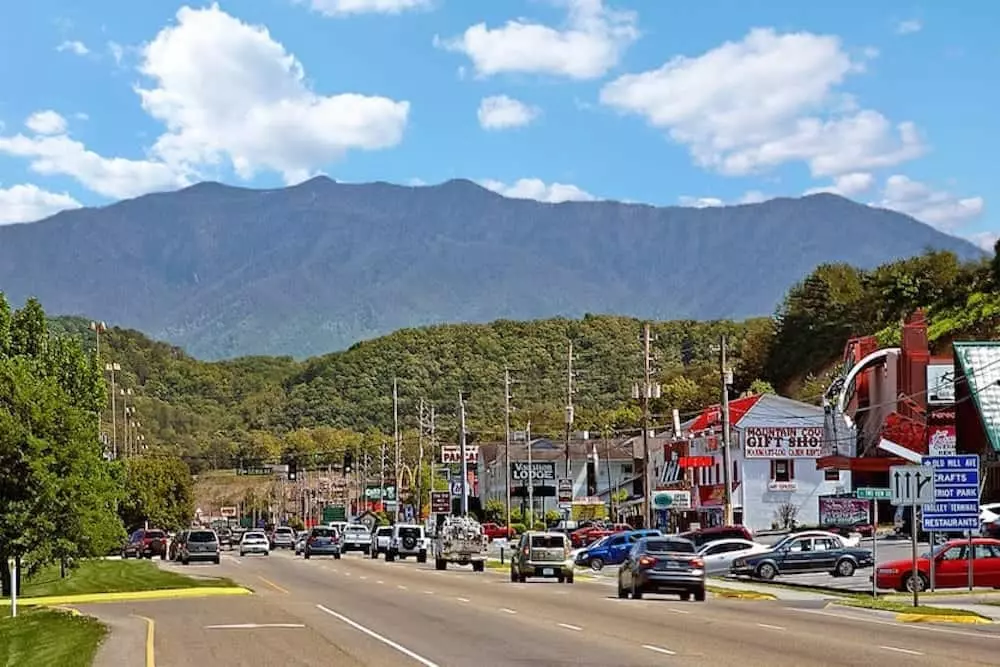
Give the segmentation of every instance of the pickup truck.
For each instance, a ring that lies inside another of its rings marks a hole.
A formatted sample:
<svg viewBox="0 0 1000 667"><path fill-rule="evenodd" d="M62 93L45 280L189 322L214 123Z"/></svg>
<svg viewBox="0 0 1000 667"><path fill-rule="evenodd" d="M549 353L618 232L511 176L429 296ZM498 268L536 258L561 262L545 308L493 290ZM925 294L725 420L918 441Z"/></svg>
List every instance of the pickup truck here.
<svg viewBox="0 0 1000 667"><path fill-rule="evenodd" d="M489 541L478 521L471 517L447 517L438 529L432 545L433 556L436 570L446 570L448 563L464 565L471 564L475 572L482 572L485 567Z"/></svg>
<svg viewBox="0 0 1000 667"><path fill-rule="evenodd" d="M341 533L341 548L342 552L355 551L360 551L367 554L371 548L372 536L367 527L361 524L347 524Z"/></svg>
<svg viewBox="0 0 1000 667"><path fill-rule="evenodd" d="M482 526L483 533L485 534L489 541L506 538L512 540L515 536L515 531L497 523L484 523Z"/></svg>

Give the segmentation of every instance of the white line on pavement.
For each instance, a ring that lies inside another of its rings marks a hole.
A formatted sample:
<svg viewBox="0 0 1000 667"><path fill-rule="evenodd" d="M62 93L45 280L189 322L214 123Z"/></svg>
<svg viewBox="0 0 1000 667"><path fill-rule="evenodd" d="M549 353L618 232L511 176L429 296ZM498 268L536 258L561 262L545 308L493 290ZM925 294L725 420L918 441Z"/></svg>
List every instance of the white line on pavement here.
<svg viewBox="0 0 1000 667"><path fill-rule="evenodd" d="M681 614L690 614L691 612L686 610L678 609L670 607L665 608L670 612L672 613Z"/></svg>
<svg viewBox="0 0 1000 667"><path fill-rule="evenodd" d="M423 592L428 595L433 595L434 593L434 591L426 590Z"/></svg>
<svg viewBox="0 0 1000 667"><path fill-rule="evenodd" d="M561 623L557 623L558 626L572 631L582 631L582 627L569 624Z"/></svg>
<svg viewBox="0 0 1000 667"><path fill-rule="evenodd" d="M652 645L642 645L642 647L648 650L667 655L677 655L674 651L660 647Z"/></svg>
<svg viewBox="0 0 1000 667"><path fill-rule="evenodd" d="M780 626L773 625L761 623L757 623L757 626L762 628L776 630L785 630L785 628Z"/></svg>
<svg viewBox="0 0 1000 667"><path fill-rule="evenodd" d="M922 652L913 650L895 647L889 646L880 646L880 648L886 650L910 655L921 656L925 655Z"/></svg>
<svg viewBox="0 0 1000 667"><path fill-rule="evenodd" d="M403 654L413 659L426 667L439 667L437 664L378 633L322 605L317 605L317 608L372 638L377 640Z"/></svg>
<svg viewBox="0 0 1000 667"><path fill-rule="evenodd" d="M280 623L258 624L251 623L249 624L235 624L213 625L205 626L205 629L254 629L277 628L305 628L305 625L301 624Z"/></svg>
<svg viewBox="0 0 1000 667"><path fill-rule="evenodd" d="M992 640L1000 640L1000 634L970 632L944 628L932 627L925 625L907 624L848 614L841 614L812 609L795 609L798 613L812 614L837 618L854 621L864 624L878 624L918 632L932 632Z"/></svg>
<svg viewBox="0 0 1000 667"><path fill-rule="evenodd" d="M401 590L407 590L407 587L404 585L397 585L397 588Z"/></svg>
<svg viewBox="0 0 1000 667"><path fill-rule="evenodd" d="M382 580L377 580L376 584L384 584L384 581Z"/></svg>
<svg viewBox="0 0 1000 667"><path fill-rule="evenodd" d="M362 580L366 580L369 578L365 575L361 575L360 578Z"/></svg>
<svg viewBox="0 0 1000 667"><path fill-rule="evenodd" d="M516 611L508 608L500 608L500 611L504 613L510 614L512 615L517 613Z"/></svg>
<svg viewBox="0 0 1000 667"><path fill-rule="evenodd" d="M470 600L466 598L462 597L458 597L455 599L461 602L466 603L470 602Z"/></svg>

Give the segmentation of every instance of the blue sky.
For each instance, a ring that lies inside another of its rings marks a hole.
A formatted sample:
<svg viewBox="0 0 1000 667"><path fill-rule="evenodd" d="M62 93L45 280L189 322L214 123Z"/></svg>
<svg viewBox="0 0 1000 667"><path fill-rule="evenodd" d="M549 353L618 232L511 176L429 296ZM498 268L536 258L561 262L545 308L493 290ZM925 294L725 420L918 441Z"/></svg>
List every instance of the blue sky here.
<svg viewBox="0 0 1000 667"><path fill-rule="evenodd" d="M384 180L412 185L465 177L512 196L550 200L602 198L670 205L708 206L747 202L823 189L902 211L954 234L985 243L995 238L1000 219L988 208L998 183L992 157L1000 152L996 118L998 53L991 27L1000 19L1000 5L980 4L974 13L946 3L848 0L839 3L637 0L231 0L212 5L151 0L35 0L6 7L0 29L0 222L26 222L72 206L95 205L209 179L257 187L275 187L321 173L343 181Z"/></svg>

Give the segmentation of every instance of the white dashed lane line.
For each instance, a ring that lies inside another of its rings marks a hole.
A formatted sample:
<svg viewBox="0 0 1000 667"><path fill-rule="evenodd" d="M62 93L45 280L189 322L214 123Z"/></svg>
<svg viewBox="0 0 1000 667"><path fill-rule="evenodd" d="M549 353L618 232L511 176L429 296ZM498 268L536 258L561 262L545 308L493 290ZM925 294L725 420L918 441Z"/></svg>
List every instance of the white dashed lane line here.
<svg viewBox="0 0 1000 667"><path fill-rule="evenodd" d="M558 626L568 630L575 631L577 632L582 631L582 627L564 623L557 623Z"/></svg>
<svg viewBox="0 0 1000 667"><path fill-rule="evenodd" d="M917 656L922 656L925 654L923 652L908 649L889 646L880 646L881 649L894 652Z"/></svg>
<svg viewBox="0 0 1000 667"><path fill-rule="evenodd" d="M652 645L642 645L642 647L648 650L662 654L667 655L677 655L674 651L660 647Z"/></svg>
<svg viewBox="0 0 1000 667"><path fill-rule="evenodd" d="M397 588L401 590L407 590L407 587L404 585L397 585Z"/></svg>
<svg viewBox="0 0 1000 667"><path fill-rule="evenodd" d="M761 623L757 623L757 626L762 628L781 631L785 630L785 628L780 626L773 625Z"/></svg>
<svg viewBox="0 0 1000 667"><path fill-rule="evenodd" d="M470 600L466 598L462 597L456 597L456 600L461 602L466 603L470 602Z"/></svg>
<svg viewBox="0 0 1000 667"><path fill-rule="evenodd" d="M508 608L500 608L500 611L507 614L511 614L512 615L517 613L516 611Z"/></svg>

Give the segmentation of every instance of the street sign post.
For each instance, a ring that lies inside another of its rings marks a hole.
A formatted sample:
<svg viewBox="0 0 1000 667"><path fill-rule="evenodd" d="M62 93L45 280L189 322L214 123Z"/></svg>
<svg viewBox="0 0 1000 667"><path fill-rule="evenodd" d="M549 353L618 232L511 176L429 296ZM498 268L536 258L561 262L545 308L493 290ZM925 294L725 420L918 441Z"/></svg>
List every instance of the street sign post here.
<svg viewBox="0 0 1000 667"><path fill-rule="evenodd" d="M432 491L430 495L431 512L435 514L449 514L451 511L451 495L449 491Z"/></svg>
<svg viewBox="0 0 1000 667"><path fill-rule="evenodd" d="M571 503L573 499L573 480L570 478L560 478L557 483L558 501L560 504Z"/></svg>
<svg viewBox="0 0 1000 667"><path fill-rule="evenodd" d="M935 496L935 468L929 465L891 466L889 474L891 501L895 506L909 505L911 510L911 577L918 577L918 537L917 506L932 503ZM919 606L919 587L914 580L911 584L913 599L913 607ZM877 562L875 566L877 576Z"/></svg>
<svg viewBox="0 0 1000 667"><path fill-rule="evenodd" d="M923 456L923 465L932 467L935 472L935 500L924 507L922 525L925 531L967 531L969 536L968 561L968 587L970 591L974 589L974 562L973 531L979 528L980 462L978 455L956 455L952 456Z"/></svg>
<svg viewBox="0 0 1000 667"><path fill-rule="evenodd" d="M872 510L872 555L876 570L878 562L877 552L878 506L878 500L882 500L891 499L892 495L891 489L887 488L862 487L855 490L855 494L858 499L867 499L873 501L870 503ZM872 595L873 599L877 599L877 576L872 576Z"/></svg>

